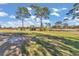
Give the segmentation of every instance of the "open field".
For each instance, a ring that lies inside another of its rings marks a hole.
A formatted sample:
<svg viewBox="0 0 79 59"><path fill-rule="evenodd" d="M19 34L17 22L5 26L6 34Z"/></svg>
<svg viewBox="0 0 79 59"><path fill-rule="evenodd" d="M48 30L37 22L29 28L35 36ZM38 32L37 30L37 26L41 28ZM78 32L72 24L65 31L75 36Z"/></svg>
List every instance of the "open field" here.
<svg viewBox="0 0 79 59"><path fill-rule="evenodd" d="M31 35L29 36L33 38L31 44L30 42L30 47L29 45L27 50L30 54L31 52L31 55L36 55L33 53L35 49L35 52L36 50L37 55L59 55L63 56L64 54L64 56L69 55L76 55L74 56L79 55L79 34L76 32L32 32L28 34ZM34 48L34 50L32 49L30 48Z"/></svg>
<svg viewBox="0 0 79 59"><path fill-rule="evenodd" d="M35 3L37 4L33 3L32 4L30 3L9 3L7 4L0 4L1 9L0 12L0 56L79 56L79 3L57 3L59 4L55 3Z"/></svg>
<svg viewBox="0 0 79 59"><path fill-rule="evenodd" d="M25 42L20 49L22 54L24 55L31 56L44 56L42 55L47 56L79 56L79 32L65 32L59 31L61 32L53 31L24 31L10 30L0 30L0 32L4 33L2 32L7 33L17 33L15 34L19 35L19 33L23 35L25 37L26 41Z"/></svg>

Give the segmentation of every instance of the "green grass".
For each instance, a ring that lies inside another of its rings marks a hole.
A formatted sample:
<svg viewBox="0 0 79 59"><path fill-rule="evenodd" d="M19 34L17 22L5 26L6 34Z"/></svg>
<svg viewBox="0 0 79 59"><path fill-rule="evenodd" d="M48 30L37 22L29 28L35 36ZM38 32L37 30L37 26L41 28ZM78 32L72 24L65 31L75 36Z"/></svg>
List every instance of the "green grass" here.
<svg viewBox="0 0 79 59"><path fill-rule="evenodd" d="M22 52L24 55L33 56L52 56L50 55L55 56L79 56L79 32L59 32L53 31L55 32L51 31L24 31L10 30L4 31L6 30L0 30L0 32L11 33L23 33L24 35L24 32L26 36L29 37L28 40L29 41L25 43L23 47L22 45Z"/></svg>
<svg viewBox="0 0 79 59"><path fill-rule="evenodd" d="M26 48L26 52L29 52L25 54L27 55L31 55L36 56L34 55L38 56L37 55L41 56L45 55L43 56L52 56L50 55L57 56L78 56L79 54L79 34L74 32L43 32L45 31L42 32L38 31L40 32L36 31L31 31L33 32L29 32L28 35L28 37L29 35L31 39L28 43L27 42L25 46ZM29 46L28 44L29 42ZM33 39L35 40L32 40Z"/></svg>

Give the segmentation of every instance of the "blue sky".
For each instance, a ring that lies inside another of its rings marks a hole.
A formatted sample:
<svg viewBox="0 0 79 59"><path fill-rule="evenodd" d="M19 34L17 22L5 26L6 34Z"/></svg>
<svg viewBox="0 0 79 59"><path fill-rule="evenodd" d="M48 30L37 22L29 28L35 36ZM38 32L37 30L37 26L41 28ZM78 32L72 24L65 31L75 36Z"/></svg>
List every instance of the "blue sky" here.
<svg viewBox="0 0 79 59"><path fill-rule="evenodd" d="M21 21L16 19L15 17L17 8L20 7L27 7L30 13L32 13L32 10L29 6L33 4L34 3L29 4L31 3L12 3L8 4L6 3L4 4L0 4L0 23L2 26L3 27L16 27L21 26ZM50 18L47 20L44 19L43 21L44 23L49 22L50 22L53 26L56 21L63 21L64 18L68 17L66 14L69 10L73 8L73 3L49 3L51 4L45 3L37 3L36 5L43 7L48 7L49 8L51 12L49 16ZM36 17L34 15L30 15L32 16L28 19L25 19L25 26L35 25L39 26L40 22L39 24L39 17L36 22L34 19ZM71 20L67 22L71 25L75 25L73 24L79 25L79 21L78 23L79 20L75 20L71 21Z"/></svg>

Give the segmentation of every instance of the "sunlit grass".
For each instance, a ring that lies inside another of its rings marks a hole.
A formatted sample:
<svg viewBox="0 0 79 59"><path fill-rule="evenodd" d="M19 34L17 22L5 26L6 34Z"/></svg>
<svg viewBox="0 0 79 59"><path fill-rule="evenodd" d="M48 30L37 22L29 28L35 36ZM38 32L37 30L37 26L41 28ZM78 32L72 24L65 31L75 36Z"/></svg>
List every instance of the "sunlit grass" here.
<svg viewBox="0 0 79 59"><path fill-rule="evenodd" d="M38 56L44 56L42 55L47 56L55 55L56 57L56 55L65 56L74 56L75 54L75 56L79 55L79 36L78 32L65 32L59 31L61 32L53 31L32 31L24 30L26 31L14 30L0 30L0 32L9 33L24 33L27 35L25 36L30 36L31 40L32 38L31 37L37 38L34 40L36 41L29 40L31 41L27 42L23 47L25 48L22 48L23 53L26 55L31 56L35 56L33 55Z"/></svg>
<svg viewBox="0 0 79 59"><path fill-rule="evenodd" d="M67 55L68 56L68 55L79 55L79 47L78 44L79 44L79 41L78 38L79 38L79 34L77 34L77 32L76 33L75 32L53 32L51 31L51 32L45 32L45 31L42 32L42 31L32 31L32 32L29 32L29 35L33 36L34 37L38 38L40 40L37 42L37 46L38 44L42 45L51 55L61 55L61 56L63 55L66 56ZM57 40L53 38L52 39L48 39L47 37L44 36L43 38L43 35L48 35L48 36L56 36L57 37L60 38L60 39ZM77 35L76 34L77 34ZM63 38L63 39L62 38ZM62 40L61 39L62 39ZM42 51L41 51L42 52Z"/></svg>

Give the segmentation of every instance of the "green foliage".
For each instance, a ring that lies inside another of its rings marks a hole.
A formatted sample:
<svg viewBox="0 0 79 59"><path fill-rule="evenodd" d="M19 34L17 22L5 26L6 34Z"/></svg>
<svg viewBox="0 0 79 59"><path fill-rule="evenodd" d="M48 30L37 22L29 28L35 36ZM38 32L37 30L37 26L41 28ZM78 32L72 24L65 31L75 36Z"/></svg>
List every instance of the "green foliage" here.
<svg viewBox="0 0 79 59"><path fill-rule="evenodd" d="M36 18L40 18L40 27L44 27L43 26L42 20L44 19L48 19L49 17L50 12L48 8L46 7L42 7L35 5L31 5L31 7L34 11L35 9L35 14Z"/></svg>
<svg viewBox="0 0 79 59"><path fill-rule="evenodd" d="M72 20L73 19L79 16L79 12L76 11L79 11L79 3L76 3L72 6L74 7L70 10L68 10L70 11L66 14L72 16Z"/></svg>
<svg viewBox="0 0 79 59"><path fill-rule="evenodd" d="M42 27L44 28L40 28L40 31L48 31L49 29L50 28Z"/></svg>
<svg viewBox="0 0 79 59"><path fill-rule="evenodd" d="M24 19L25 18L29 18L31 15L28 10L27 8L23 7L19 7L16 12L16 18L20 20Z"/></svg>
<svg viewBox="0 0 79 59"><path fill-rule="evenodd" d="M18 19L22 21L22 28L20 29L24 30L24 20L25 18L29 18L31 15L28 10L27 8L23 7L19 7L16 12L16 19Z"/></svg>
<svg viewBox="0 0 79 59"><path fill-rule="evenodd" d="M36 28L33 24L32 26L31 24L30 29L32 31L36 30Z"/></svg>

